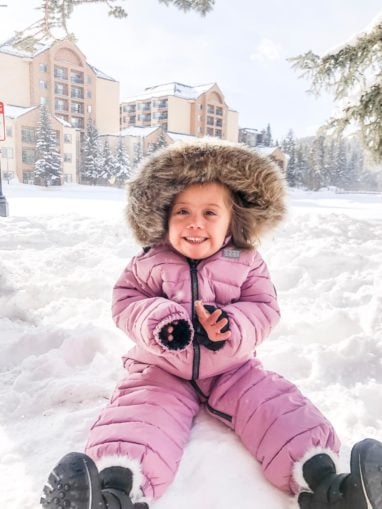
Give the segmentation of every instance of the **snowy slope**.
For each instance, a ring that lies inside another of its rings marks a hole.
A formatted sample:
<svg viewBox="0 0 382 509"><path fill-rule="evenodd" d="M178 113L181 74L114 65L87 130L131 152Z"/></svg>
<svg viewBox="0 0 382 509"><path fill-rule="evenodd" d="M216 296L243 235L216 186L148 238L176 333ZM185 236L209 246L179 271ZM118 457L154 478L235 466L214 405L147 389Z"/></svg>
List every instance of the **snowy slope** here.
<svg viewBox="0 0 382 509"><path fill-rule="evenodd" d="M122 372L120 357L131 343L115 328L110 316L110 294L113 283L137 248L123 223L124 192L120 190L74 186L43 189L12 183L4 189L10 208L10 218L0 218L0 473L2 492L3 507L10 509L37 509L41 488L51 468L60 456L71 450L82 450L88 428L106 402ZM377 195L342 195L296 192L291 194L290 217L272 237L264 241L261 250L268 264L278 291L283 321L258 352L268 369L276 370L298 384L334 423L343 441L342 462L346 464L352 443L366 436L382 438L382 197ZM288 507L291 500L265 482L258 466L228 429L202 412L196 420L191 439L174 484L161 500L152 505L153 509L229 509L233 507L281 509Z"/></svg>

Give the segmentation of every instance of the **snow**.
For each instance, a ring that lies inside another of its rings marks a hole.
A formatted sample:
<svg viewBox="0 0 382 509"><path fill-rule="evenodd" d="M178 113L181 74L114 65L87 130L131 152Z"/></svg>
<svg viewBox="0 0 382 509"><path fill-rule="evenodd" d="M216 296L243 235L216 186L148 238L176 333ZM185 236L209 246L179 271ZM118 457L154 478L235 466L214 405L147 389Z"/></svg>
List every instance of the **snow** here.
<svg viewBox="0 0 382 509"><path fill-rule="evenodd" d="M173 96L180 97L184 99L195 99L208 90L214 86L214 83L207 84L195 86L190 86L175 82L170 83L162 84L156 86L145 88L144 93L133 97L129 97L125 102L141 101L147 99L163 97L168 96Z"/></svg>
<svg viewBox="0 0 382 509"><path fill-rule="evenodd" d="M37 509L42 487L52 466L66 452L83 449L87 431L123 373L120 357L132 343L114 327L110 314L110 293L115 280L137 248L123 221L124 190L73 185L43 188L12 183L3 189L9 203L10 217L0 219L0 399L2 406L0 425L0 470L3 505L9 509ZM328 191L316 193L296 191L290 193L290 211L288 219L274 234L263 241L261 251L267 261L278 292L282 313L282 322L257 352L268 369L277 371L296 383L333 422L343 442L341 461L346 465L352 444L366 436L382 439L382 195L338 195ZM288 509L291 499L270 486L263 478L259 467L228 428L202 412L197 418L176 479L162 499L151 505L152 509L211 509L252 508Z"/></svg>
<svg viewBox="0 0 382 509"><path fill-rule="evenodd" d="M9 118L16 118L37 108L37 106L28 107L24 107L20 106L6 104L5 107L5 116Z"/></svg>

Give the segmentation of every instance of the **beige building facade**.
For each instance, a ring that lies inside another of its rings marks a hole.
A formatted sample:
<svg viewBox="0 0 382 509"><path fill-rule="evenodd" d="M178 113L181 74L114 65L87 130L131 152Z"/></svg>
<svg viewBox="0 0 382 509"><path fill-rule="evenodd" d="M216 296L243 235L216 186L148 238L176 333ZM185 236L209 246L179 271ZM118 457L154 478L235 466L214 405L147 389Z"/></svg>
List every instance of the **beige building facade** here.
<svg viewBox="0 0 382 509"><path fill-rule="evenodd" d="M6 139L0 142L1 156L1 169L4 180L16 178L21 182L29 184L34 182L33 174L35 162L37 158L36 144L37 128L40 118L40 106L26 107L5 106ZM63 182L77 182L77 166L79 151L79 143L80 131L72 127L66 122L51 116L50 120L52 129L55 135L57 152L62 156Z"/></svg>
<svg viewBox="0 0 382 509"><path fill-rule="evenodd" d="M238 141L238 113L227 106L224 95L218 85L214 83L193 87L174 82L145 89L144 93L121 103L120 114L121 129L133 126L147 127L160 126L164 131L194 136L196 137L211 136L232 141Z"/></svg>
<svg viewBox="0 0 382 509"><path fill-rule="evenodd" d="M2 173L6 167L15 173L21 182L30 182L33 169L32 155L35 151L35 136L40 114L38 106L46 105L51 115L52 128L60 134L57 147L63 160L65 181L78 182L79 155L80 143L84 135L84 130L89 119L93 120L100 134L119 131L119 110L120 98L119 83L112 78L88 63L85 56L73 42L66 39L39 46L32 52L20 50L13 45L13 38L0 46L0 101L5 102L6 129L13 134L0 144L4 147L2 154ZM28 128L30 135L25 136Z"/></svg>

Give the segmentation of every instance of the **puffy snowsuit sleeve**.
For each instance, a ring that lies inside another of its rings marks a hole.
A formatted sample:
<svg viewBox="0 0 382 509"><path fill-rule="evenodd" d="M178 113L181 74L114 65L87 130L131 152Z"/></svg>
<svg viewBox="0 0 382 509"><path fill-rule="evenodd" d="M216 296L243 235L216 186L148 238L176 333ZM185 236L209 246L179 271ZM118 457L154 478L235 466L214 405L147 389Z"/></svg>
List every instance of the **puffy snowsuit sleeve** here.
<svg viewBox="0 0 382 509"><path fill-rule="evenodd" d="M241 287L241 295L239 300L231 303L222 307L229 319L229 328L231 332L231 336L225 343L224 347L219 351L218 355L224 355L228 357L247 357L270 333L273 328L278 322L280 318L280 312L277 300L276 290L272 282L266 265L259 253L256 253L253 265L249 271L248 275Z"/></svg>
<svg viewBox="0 0 382 509"><path fill-rule="evenodd" d="M178 320L183 320L187 323L189 330L189 336L181 349L173 350L178 352L186 349L192 341L193 335L193 327L185 308L179 304L164 297L158 281L154 278L149 277L144 280L139 277L139 268L140 259L139 255L132 259L114 286L112 304L112 315L117 327L127 334L139 347L154 354L159 355L173 351L162 343L159 337L160 332L164 326Z"/></svg>

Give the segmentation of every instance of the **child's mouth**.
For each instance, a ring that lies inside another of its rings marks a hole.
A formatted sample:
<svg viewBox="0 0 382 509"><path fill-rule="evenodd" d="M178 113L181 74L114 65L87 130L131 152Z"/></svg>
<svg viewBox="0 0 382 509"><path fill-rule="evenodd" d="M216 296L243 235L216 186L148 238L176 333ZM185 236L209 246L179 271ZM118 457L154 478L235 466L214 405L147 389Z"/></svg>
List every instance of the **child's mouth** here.
<svg viewBox="0 0 382 509"><path fill-rule="evenodd" d="M192 244L200 244L206 240L206 238L202 237L184 237L184 239L188 242Z"/></svg>

